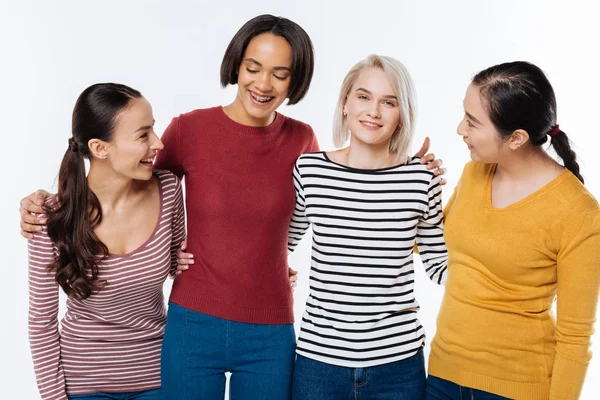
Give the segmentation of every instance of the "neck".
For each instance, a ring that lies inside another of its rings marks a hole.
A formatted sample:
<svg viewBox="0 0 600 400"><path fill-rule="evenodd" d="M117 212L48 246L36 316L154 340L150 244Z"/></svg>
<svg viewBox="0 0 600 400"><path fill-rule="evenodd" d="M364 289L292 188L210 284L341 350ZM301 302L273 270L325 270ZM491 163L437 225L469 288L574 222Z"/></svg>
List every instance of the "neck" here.
<svg viewBox="0 0 600 400"><path fill-rule="evenodd" d="M256 118L250 115L243 106L243 105L239 97L235 97L237 98L230 104L224 107L223 106L223 110L228 117L234 121L240 124L248 126L257 127L265 127L271 124L275 120L276 114L275 112L271 113L267 118Z"/></svg>
<svg viewBox="0 0 600 400"><path fill-rule="evenodd" d="M368 145L356 140L351 142L350 146L345 149L345 157L348 166L360 169L379 169L394 166L398 164L398 155L389 151L389 142L379 145Z"/></svg>
<svg viewBox="0 0 600 400"><path fill-rule="evenodd" d="M129 197L138 189L138 182L130 178L124 177L118 174L111 168L107 164L102 162L95 161L90 163L90 170L87 179L88 185L97 197L101 205L103 210L107 210L117 208L128 201Z"/></svg>
<svg viewBox="0 0 600 400"><path fill-rule="evenodd" d="M552 170L558 172L564 168L559 164L540 147L528 146L512 153L499 161L496 170L496 175L508 179L515 181L525 181L534 180L544 172Z"/></svg>

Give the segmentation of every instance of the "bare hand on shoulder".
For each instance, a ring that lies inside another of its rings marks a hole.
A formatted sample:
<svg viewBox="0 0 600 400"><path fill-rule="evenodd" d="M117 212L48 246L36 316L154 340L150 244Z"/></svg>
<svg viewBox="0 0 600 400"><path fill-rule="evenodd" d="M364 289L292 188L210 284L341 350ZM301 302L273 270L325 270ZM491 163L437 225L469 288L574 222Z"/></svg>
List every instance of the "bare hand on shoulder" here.
<svg viewBox="0 0 600 400"><path fill-rule="evenodd" d="M47 198L52 195L52 194L43 190L38 190L24 198L20 202L20 207L19 211L21 215L20 226L22 236L28 239L32 239L35 233L41 231L44 224L46 224L47 220L43 206Z"/></svg>
<svg viewBox="0 0 600 400"><path fill-rule="evenodd" d="M434 175L439 176L446 174L447 170L444 168L442 168L443 161L440 159L436 159L434 153L426 153L429 149L430 145L430 141L429 137L426 137L421 148L415 155L415 157L421 157L421 164L427 164L426 167L429 170L434 170ZM447 183L446 179L442 178L441 177L440 182L441 185L445 185Z"/></svg>

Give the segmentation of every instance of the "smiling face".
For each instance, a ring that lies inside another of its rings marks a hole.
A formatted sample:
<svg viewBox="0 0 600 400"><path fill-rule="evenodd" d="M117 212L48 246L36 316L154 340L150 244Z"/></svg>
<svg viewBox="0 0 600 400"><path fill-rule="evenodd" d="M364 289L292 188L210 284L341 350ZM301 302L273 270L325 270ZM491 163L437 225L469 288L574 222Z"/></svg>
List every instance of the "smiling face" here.
<svg viewBox="0 0 600 400"><path fill-rule="evenodd" d="M236 119L241 123L253 126L266 126L273 120L275 110L286 100L291 79L292 53L292 48L285 38L268 33L255 36L249 43L243 56L238 73L238 90L236 99L234 103Z"/></svg>
<svg viewBox="0 0 600 400"><path fill-rule="evenodd" d="M106 150L106 160L116 173L132 179L147 180L152 177L152 164L159 150L165 148L154 131L154 119L151 105L144 97L132 99L126 108L117 116L111 142L105 144Z"/></svg>
<svg viewBox="0 0 600 400"><path fill-rule="evenodd" d="M361 70L346 99L344 110L351 135L351 143L359 143L378 147L383 146L389 148L392 136L400 124L400 114L397 96L390 84L384 71L378 68L368 67Z"/></svg>
<svg viewBox="0 0 600 400"><path fill-rule="evenodd" d="M508 146L501 138L489 117L488 111L485 108L485 99L481 96L480 87L472 84L468 88L464 100L464 116L457 129L457 133L462 136L463 140L467 145L470 152L471 160L484 163L497 163L505 155L508 150Z"/></svg>

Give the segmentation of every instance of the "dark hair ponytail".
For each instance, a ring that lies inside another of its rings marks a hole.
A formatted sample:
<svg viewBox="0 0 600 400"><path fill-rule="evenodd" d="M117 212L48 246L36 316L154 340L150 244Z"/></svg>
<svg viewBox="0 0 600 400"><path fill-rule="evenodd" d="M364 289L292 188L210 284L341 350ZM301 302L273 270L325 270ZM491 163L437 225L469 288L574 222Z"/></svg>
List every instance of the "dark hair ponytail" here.
<svg viewBox="0 0 600 400"><path fill-rule="evenodd" d="M132 99L141 97L140 92L124 85L108 83L91 85L80 95L74 107L72 125L72 136L69 140L69 146L64 156L59 169L57 203L46 210L48 217L47 231L50 238L57 247L58 253L54 261L48 268L56 273L56 280L68 296L78 299L85 299L101 287L98 281L98 263L108 256L108 247L98 239L93 229L102 221L102 212L98 197L88 188L84 158L90 158L88 143L92 138L110 142L117 117L129 104Z"/></svg>
<svg viewBox="0 0 600 400"><path fill-rule="evenodd" d="M584 184L584 179L580 172L580 168L578 163L576 159L576 153L572 150L569 139L565 133L561 130L560 130L555 136L551 137L551 144L554 150L557 154L563 161L564 166L569 170Z"/></svg>
<svg viewBox="0 0 600 400"><path fill-rule="evenodd" d="M563 160L564 166L568 169L583 183L585 179L581 176L575 153L571 148L567 135L561 130L556 133L552 131L557 125L556 119L557 111L555 95L553 88L542 70L533 64L522 61L518 61L495 65L480 72L473 77L472 83L480 88L480 92L487 101L487 106L490 118L502 138L509 138L515 130L520 129L526 130L533 146L540 146L547 142L549 138L556 153Z"/></svg>

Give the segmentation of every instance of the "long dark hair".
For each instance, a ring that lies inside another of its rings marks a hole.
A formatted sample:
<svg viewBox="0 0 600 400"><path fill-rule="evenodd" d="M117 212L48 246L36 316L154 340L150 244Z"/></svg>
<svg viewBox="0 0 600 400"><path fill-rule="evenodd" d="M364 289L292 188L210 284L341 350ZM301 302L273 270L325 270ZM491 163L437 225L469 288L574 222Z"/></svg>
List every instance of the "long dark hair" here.
<svg viewBox="0 0 600 400"><path fill-rule="evenodd" d="M65 153L59 169L57 203L46 210L48 216L47 233L58 249L58 254L49 269L55 272L57 282L70 298L85 299L101 287L98 281L98 263L108 256L108 247L98 239L93 229L102 221L102 212L99 201L95 194L88 188L84 158L91 158L88 143L92 138L110 142L117 117L122 110L128 106L132 99L143 97L140 92L124 85L111 83L99 83L91 86L84 90L75 104L72 120L72 136L69 140L69 146Z"/></svg>
<svg viewBox="0 0 600 400"><path fill-rule="evenodd" d="M508 138L515 130L520 129L526 130L533 146L541 146L550 138L552 147L568 169L583 183L585 179L581 176L575 153L571 148L569 140L565 132L557 128L557 110L555 94L550 82L540 68L530 63L522 61L517 61L495 65L480 72L473 77L472 83L480 88L480 92L487 101L487 106L490 118L501 137Z"/></svg>

